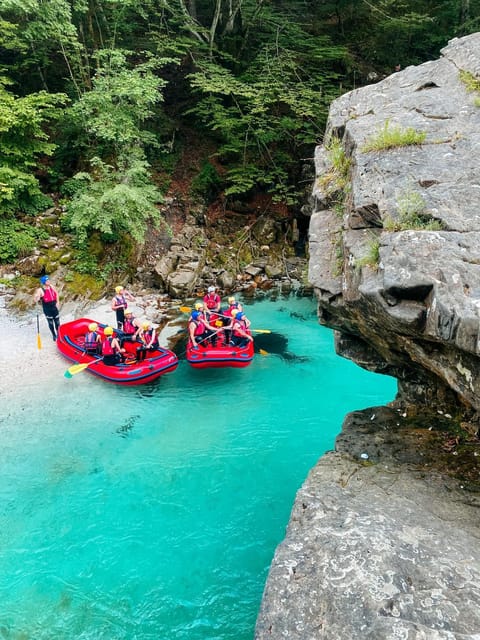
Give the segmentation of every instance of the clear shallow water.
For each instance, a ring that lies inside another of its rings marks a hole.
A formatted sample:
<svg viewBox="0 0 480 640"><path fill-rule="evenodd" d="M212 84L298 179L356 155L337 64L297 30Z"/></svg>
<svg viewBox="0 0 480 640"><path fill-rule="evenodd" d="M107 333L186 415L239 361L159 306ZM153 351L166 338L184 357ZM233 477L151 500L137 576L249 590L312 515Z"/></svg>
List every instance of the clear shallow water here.
<svg viewBox="0 0 480 640"><path fill-rule="evenodd" d="M318 326L312 299L293 298L257 302L245 308L254 328L272 329L273 336L257 336L256 341L269 355L257 355L248 369L195 371L183 360L175 372L149 386L126 389L104 383L84 372L68 380L61 375L44 382L26 377L21 387L1 396L0 428L2 436L0 490L0 637L12 640L134 640L251 640L269 564L276 546L283 537L295 494L321 453L332 448L346 411L388 402L395 396L396 384L392 379L371 374L334 355L332 333ZM287 353L276 354L288 338Z"/></svg>

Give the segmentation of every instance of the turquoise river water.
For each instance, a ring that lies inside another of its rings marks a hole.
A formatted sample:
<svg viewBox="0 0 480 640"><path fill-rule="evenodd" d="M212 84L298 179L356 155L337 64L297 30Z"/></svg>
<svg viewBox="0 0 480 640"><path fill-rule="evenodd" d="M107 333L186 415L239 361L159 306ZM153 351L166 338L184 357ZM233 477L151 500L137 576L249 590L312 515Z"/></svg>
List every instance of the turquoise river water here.
<svg viewBox="0 0 480 640"><path fill-rule="evenodd" d="M371 374L334 354L332 333L318 325L314 300L291 297L254 302L245 308L253 327L273 330L273 335L257 335L256 342L268 355L258 355L246 369L197 371L182 360L177 370L147 387L123 388L108 384L84 372L68 379L61 374L70 365L57 354L51 344L38 355L45 367L55 367L55 374L38 376L27 369L20 382L1 392L0 426L2 435L0 489L0 638L15 640L251 640L270 561L285 532L295 494L322 453L332 448L346 412L387 402L395 396L396 385L393 379ZM36 330L31 329L28 339L34 342Z"/></svg>

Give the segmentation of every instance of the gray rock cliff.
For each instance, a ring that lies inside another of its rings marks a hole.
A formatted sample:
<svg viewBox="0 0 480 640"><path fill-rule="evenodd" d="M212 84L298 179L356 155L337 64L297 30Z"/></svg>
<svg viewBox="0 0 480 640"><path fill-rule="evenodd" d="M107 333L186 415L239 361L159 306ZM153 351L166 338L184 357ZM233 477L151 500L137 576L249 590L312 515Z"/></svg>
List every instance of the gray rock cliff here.
<svg viewBox="0 0 480 640"><path fill-rule="evenodd" d="M348 93L332 103L324 144L315 151L316 174L310 230L309 278L317 294L320 323L335 329L337 352L371 370L397 377L400 394L393 405L357 412L347 416L334 451L323 456L298 492L284 541L278 547L270 569L255 632L256 640L276 639L305 640L480 639L480 476L478 431L480 408L480 33L450 41L440 59L393 74L381 82Z"/></svg>

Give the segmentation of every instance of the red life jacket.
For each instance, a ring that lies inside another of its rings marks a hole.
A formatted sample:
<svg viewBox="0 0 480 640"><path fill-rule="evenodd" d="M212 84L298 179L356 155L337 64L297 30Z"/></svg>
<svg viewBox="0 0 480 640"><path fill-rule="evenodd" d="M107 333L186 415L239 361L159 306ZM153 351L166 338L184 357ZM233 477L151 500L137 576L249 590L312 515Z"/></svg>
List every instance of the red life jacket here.
<svg viewBox="0 0 480 640"><path fill-rule="evenodd" d="M149 343L153 336L153 340L151 346L153 347L158 346L158 337L156 334L155 330L153 329L154 328L143 331L143 341L145 345L149 344Z"/></svg>
<svg viewBox="0 0 480 640"><path fill-rule="evenodd" d="M112 345L112 342L113 338L106 338L102 343L102 355L114 355L115 351Z"/></svg>
<svg viewBox="0 0 480 640"><path fill-rule="evenodd" d="M194 335L196 336L200 336L204 334L205 330L205 326L202 321L197 322L193 320L190 321L195 324L195 328Z"/></svg>
<svg viewBox="0 0 480 640"><path fill-rule="evenodd" d="M57 295L55 291L52 286L47 286L46 288L42 287L43 293L43 297L42 295L43 302L47 303L56 302L57 298Z"/></svg>
<svg viewBox="0 0 480 640"><path fill-rule="evenodd" d="M213 293L215 294L209 294L205 295L204 299L203 299L209 310L213 309L218 305L221 300L219 296L220 295Z"/></svg>
<svg viewBox="0 0 480 640"><path fill-rule="evenodd" d="M85 337L85 344L84 342L85 349L96 349L97 347L97 338L98 334L95 332L88 332Z"/></svg>
<svg viewBox="0 0 480 640"><path fill-rule="evenodd" d="M245 332L247 332L247 326L245 321L243 318L239 320L234 320L233 329L233 335L237 336L238 337L244 337L238 332L237 328L239 328Z"/></svg>
<svg viewBox="0 0 480 640"><path fill-rule="evenodd" d="M223 315L230 317L232 317L232 312L234 309L238 309L239 304L237 303L232 303L223 313Z"/></svg>
<svg viewBox="0 0 480 640"><path fill-rule="evenodd" d="M123 323L123 332L128 335L132 335L136 332L136 328L134 324L133 323L133 318L130 320L126 318L125 319Z"/></svg>

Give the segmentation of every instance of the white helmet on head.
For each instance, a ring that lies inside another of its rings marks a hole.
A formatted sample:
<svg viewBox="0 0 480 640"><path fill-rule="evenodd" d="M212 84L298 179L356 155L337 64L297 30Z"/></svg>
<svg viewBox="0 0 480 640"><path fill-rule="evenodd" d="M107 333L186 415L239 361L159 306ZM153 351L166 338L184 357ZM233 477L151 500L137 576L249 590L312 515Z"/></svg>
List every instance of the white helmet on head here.
<svg viewBox="0 0 480 640"><path fill-rule="evenodd" d="M211 286L209 286L208 289L208 293L212 293L215 292L216 288L217 287Z"/></svg>

